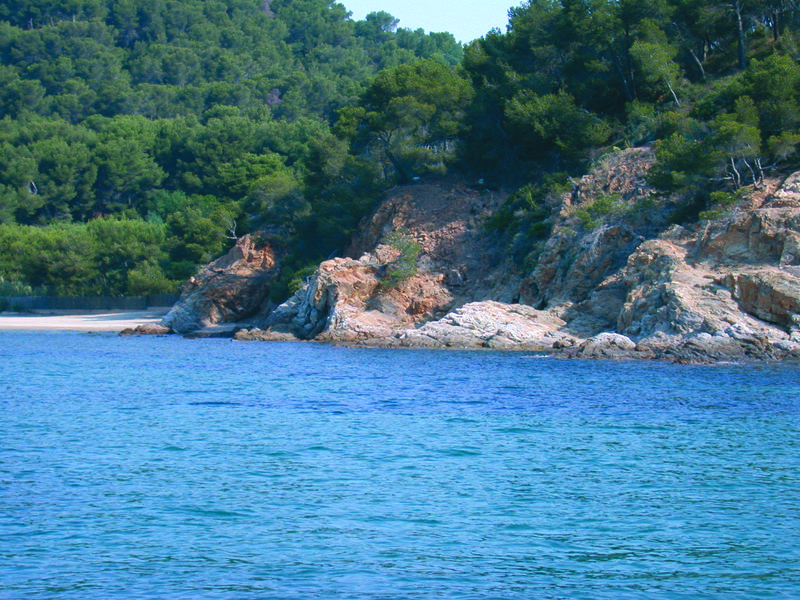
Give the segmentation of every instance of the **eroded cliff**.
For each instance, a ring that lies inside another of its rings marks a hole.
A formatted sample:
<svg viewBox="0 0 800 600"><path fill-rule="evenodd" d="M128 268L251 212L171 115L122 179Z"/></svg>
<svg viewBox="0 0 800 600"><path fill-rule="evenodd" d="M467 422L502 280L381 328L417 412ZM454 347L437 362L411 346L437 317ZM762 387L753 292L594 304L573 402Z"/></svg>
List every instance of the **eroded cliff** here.
<svg viewBox="0 0 800 600"><path fill-rule="evenodd" d="M177 332L184 322L192 326L251 318L238 339L298 339L385 346L537 349L584 357L662 357L680 360L800 357L800 172L783 180L767 180L729 212L686 228L668 223L673 206L648 187L644 176L654 159L649 149L634 149L609 155L551 206L550 235L542 244L534 267L528 271L508 258L486 223L501 207L508 194L444 178L392 189L370 217L363 221L346 257L324 261L302 289L279 307L263 306L265 283L277 267L273 259L230 260L204 270L194 301L188 292L164 323ZM261 265L244 278L216 279L215 274L252 266Z"/></svg>

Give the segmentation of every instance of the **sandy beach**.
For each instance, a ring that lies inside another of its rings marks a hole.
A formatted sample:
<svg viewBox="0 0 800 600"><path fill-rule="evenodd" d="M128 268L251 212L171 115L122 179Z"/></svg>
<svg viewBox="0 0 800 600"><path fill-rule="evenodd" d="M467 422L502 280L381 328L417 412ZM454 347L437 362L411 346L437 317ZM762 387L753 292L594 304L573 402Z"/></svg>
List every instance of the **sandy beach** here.
<svg viewBox="0 0 800 600"><path fill-rule="evenodd" d="M168 309L154 309L143 311L115 311L72 313L61 313L54 311L34 313L12 313L8 312L0 313L0 331L5 330L30 331L34 330L103 332L119 332L127 328L133 328L144 323L158 323L166 313Z"/></svg>

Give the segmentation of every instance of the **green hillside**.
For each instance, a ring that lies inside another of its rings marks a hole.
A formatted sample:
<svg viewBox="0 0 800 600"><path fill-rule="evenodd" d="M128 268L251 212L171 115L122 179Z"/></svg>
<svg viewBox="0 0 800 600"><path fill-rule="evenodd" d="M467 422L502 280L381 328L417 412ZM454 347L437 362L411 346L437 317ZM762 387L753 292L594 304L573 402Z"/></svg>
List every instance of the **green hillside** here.
<svg viewBox="0 0 800 600"><path fill-rule="evenodd" d="M547 230L546 196L563 190L597 158L617 148L653 143L658 157L650 183L681 200L672 220L685 221L734 205L740 187L759 184L765 175L798 167L800 135L800 9L789 0L533 0L511 10L507 32L493 31L463 48L448 34L398 29L396 19L383 11L354 22L343 5L319 0L107 0L37 1L3 3L0 13L0 292L121 295L171 291L200 265L227 249L237 235L260 230L284 256L283 292L311 264L341 251L358 221L388 187L431 173L456 172L487 184L522 187L492 223L511 251L522 256Z"/></svg>
<svg viewBox="0 0 800 600"><path fill-rule="evenodd" d="M230 246L230 237L263 227L288 254L295 269L341 248L348 233L386 182L378 165L350 154L347 142L332 133L339 109L356 104L379 70L429 59L447 70L459 62L464 51L451 35L396 29L397 21L386 13L373 13L362 21L352 21L343 5L319 0L107 0L60 2L37 0L3 3L0 8L0 274L5 293L34 290L59 294L133 294L173 290L200 265Z"/></svg>

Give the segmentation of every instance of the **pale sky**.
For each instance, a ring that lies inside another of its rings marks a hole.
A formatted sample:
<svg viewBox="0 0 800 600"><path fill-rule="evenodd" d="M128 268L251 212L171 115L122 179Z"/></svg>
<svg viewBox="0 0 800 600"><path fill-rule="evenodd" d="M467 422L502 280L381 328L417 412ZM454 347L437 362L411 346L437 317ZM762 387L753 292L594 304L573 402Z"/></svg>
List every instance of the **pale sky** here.
<svg viewBox="0 0 800 600"><path fill-rule="evenodd" d="M508 20L508 8L521 4L522 0L336 0L353 13L352 18L360 21L370 12L386 11L399 20L399 26L411 29L423 28L428 32L436 32L449 31L458 40L465 43L483 36L495 26L505 33Z"/></svg>

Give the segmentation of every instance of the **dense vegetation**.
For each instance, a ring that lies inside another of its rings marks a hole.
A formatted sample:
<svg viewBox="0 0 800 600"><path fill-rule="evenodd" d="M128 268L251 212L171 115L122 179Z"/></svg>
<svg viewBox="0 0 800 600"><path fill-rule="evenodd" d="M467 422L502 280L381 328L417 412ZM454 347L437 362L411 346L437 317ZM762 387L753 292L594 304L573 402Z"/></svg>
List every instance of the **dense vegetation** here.
<svg viewBox="0 0 800 600"><path fill-rule="evenodd" d="M467 165L485 170L488 179L531 181L524 194L515 194L492 225L513 240L511 249L524 255L547 224L547 194L569 190L568 175L580 175L595 159L616 148L653 144L658 159L649 179L652 186L679 199L671 218L675 222L691 220L736 201L740 187L760 183L766 171L794 168L800 164L796 150L800 139L800 38L800 5L788 0L532 0L511 12L507 34L493 31L466 49L463 67L475 90L461 155ZM587 227L599 222L598 216L586 213L581 220ZM604 210L614 212L614 198L608 198Z"/></svg>
<svg viewBox="0 0 800 600"><path fill-rule="evenodd" d="M359 218L387 183L378 162L349 153L349 141L332 133L341 108L356 105L379 71L417 63L448 72L462 58L463 50L450 34L397 29L397 21L385 12L369 14L364 21L352 21L343 5L319 0L81 0L68 1L22 0L0 4L0 289L0 293L32 291L61 294L139 294L173 290L201 264L225 250L235 236L261 228L288 258L287 274L341 249Z"/></svg>
<svg viewBox="0 0 800 600"><path fill-rule="evenodd" d="M391 15L381 11L355 23L341 4L319 0L27 0L0 5L0 288L70 294L129 294L168 291L245 232L260 230L285 255L284 284L313 263L341 250L358 220L387 187L432 172L459 171L489 184L522 186L490 225L513 242L511 250L525 256L529 243L546 236L546 197L613 148L653 143L658 158L650 183L682 199L674 220L694 219L704 211L733 202L741 186L758 185L767 172L797 167L800 138L800 7L792 0L533 0L510 10L507 32L494 30L462 49L450 35L400 29ZM585 226L598 222L598 215L586 213Z"/></svg>

